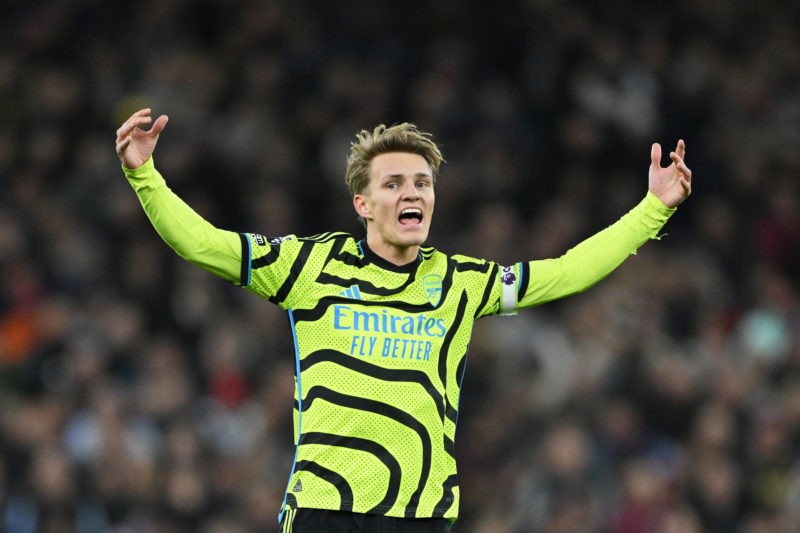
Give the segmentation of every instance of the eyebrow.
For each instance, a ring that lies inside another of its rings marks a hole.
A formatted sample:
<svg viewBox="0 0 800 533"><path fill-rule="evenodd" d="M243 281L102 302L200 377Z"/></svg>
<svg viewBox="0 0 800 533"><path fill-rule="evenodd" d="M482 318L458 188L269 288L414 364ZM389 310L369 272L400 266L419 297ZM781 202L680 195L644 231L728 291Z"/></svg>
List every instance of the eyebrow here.
<svg viewBox="0 0 800 533"><path fill-rule="evenodd" d="M380 179L383 180L402 178L405 175L402 173L391 173L393 174L388 174L381 177ZM414 174L414 177L419 178L430 178L432 177L430 173L419 172L419 173Z"/></svg>

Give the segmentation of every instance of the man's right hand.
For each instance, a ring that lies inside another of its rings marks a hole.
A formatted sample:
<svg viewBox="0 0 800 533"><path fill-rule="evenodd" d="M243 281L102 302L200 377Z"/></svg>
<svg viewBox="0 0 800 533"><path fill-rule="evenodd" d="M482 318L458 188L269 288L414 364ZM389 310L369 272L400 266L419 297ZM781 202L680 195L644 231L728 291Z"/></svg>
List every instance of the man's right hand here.
<svg viewBox="0 0 800 533"><path fill-rule="evenodd" d="M138 111L125 121L117 131L116 146L116 151L123 166L128 169L136 169L148 161L152 155L159 136L168 122L168 117L164 115L159 116L148 131L143 130L139 127L152 122L151 109L146 108Z"/></svg>

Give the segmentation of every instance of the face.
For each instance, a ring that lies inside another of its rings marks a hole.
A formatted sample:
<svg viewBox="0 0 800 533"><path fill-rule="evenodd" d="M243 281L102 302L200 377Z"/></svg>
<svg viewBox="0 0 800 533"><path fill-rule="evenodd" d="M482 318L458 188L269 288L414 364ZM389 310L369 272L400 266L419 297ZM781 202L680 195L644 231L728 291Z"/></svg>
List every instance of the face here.
<svg viewBox="0 0 800 533"><path fill-rule="evenodd" d="M419 247L427 238L432 217L435 198L433 188L433 179L431 170L425 159L417 154L401 152L391 152L376 156L371 163L369 185L363 193L355 195L354 204L356 211L367 221L367 241L370 248L383 257L394 262L409 262L415 258Z"/></svg>

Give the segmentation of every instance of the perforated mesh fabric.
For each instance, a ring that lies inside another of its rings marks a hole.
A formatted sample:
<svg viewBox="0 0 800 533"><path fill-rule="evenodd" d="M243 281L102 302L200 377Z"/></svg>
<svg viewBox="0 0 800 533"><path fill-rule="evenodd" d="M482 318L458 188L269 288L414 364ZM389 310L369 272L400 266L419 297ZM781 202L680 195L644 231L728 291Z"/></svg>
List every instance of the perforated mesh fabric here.
<svg viewBox="0 0 800 533"><path fill-rule="evenodd" d="M449 257L430 248L423 248L418 262L399 268L384 262L347 234L328 233L309 238L290 237L270 240L250 234L250 289L289 311L296 345L297 385L295 400L295 427L298 450L285 505L384 514L391 516L456 518L458 508L458 489L453 445L463 364L475 318L498 312L501 289L497 264L461 256Z"/></svg>

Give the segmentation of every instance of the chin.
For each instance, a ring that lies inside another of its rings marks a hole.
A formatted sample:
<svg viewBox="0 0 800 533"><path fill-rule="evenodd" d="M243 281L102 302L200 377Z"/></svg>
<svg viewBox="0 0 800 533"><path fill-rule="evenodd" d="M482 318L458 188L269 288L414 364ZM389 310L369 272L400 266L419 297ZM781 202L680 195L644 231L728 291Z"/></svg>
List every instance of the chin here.
<svg viewBox="0 0 800 533"><path fill-rule="evenodd" d="M427 232L425 235L418 237L420 238L415 238L407 239L405 243L403 243L407 246L420 246L422 245L426 242L427 238Z"/></svg>

